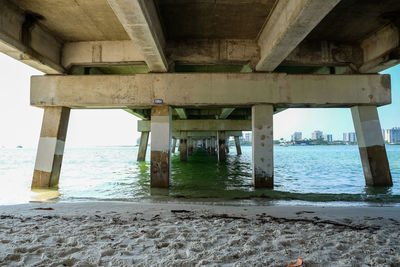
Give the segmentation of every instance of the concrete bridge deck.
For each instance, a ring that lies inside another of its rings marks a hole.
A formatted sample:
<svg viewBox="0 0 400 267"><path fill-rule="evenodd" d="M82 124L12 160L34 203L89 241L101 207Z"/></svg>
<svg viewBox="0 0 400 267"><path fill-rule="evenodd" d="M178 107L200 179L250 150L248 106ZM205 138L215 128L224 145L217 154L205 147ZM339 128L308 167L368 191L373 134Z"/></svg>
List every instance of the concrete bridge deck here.
<svg viewBox="0 0 400 267"><path fill-rule="evenodd" d="M396 0L198 0L190 1L182 0L0 0L0 51L49 75L31 78L31 104L45 109L32 187L45 187L58 185L70 108L121 108L145 121L148 131L143 131L142 154L151 130L152 134L151 186L169 186L171 139L179 134L182 144L189 142L188 131L215 132L206 139L216 146L220 160L224 160L225 140L228 130L240 131L252 129L253 133L253 173L255 186L273 186L273 134L272 115L284 109L294 107L334 107L351 108L367 185L391 185L392 181L376 107L391 103L390 77L375 74L400 63L400 1ZM190 150L190 145L180 147L182 155Z"/></svg>

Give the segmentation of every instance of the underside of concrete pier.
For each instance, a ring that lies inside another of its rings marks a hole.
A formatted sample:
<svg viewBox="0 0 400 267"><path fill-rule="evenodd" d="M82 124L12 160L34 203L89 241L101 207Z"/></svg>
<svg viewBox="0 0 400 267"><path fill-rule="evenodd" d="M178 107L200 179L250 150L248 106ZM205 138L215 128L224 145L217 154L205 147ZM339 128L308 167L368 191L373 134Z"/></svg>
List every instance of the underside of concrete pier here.
<svg viewBox="0 0 400 267"><path fill-rule="evenodd" d="M145 160L147 144L151 131L151 186L168 188L170 172L170 152L175 150L176 140L180 139L181 160L186 160L198 140L204 140L211 154L216 153L219 161L224 162L226 158L226 138L234 136L238 155L241 151L238 139L242 131L253 131L253 172L255 186L273 187L272 115L288 108L308 107L329 108L351 108L358 139L366 182L370 185L391 185L392 181L385 149L378 135L380 128L377 107L391 103L391 84L389 76L376 73L400 63L400 0L298 0L248 0L244 1L228 0L74 0L45 1L41 0L0 0L0 51L49 75L31 77L31 105L44 108L45 112L32 187L57 186L69 109L123 109L140 119L138 128L142 135L138 157L139 162ZM47 135L44 129L52 129L59 134ZM50 149L48 138L56 138Z"/></svg>

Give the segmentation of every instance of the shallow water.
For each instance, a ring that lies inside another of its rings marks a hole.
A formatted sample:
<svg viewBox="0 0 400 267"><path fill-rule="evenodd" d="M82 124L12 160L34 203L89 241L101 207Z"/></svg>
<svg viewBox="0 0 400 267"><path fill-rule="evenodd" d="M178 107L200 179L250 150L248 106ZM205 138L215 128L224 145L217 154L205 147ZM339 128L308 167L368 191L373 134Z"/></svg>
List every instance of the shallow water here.
<svg viewBox="0 0 400 267"><path fill-rule="evenodd" d="M275 146L274 156L275 172L275 190L253 188L251 173L251 147L242 147L242 155L237 157L235 148L231 147L226 164L218 163L215 156L211 156L199 149L184 163L179 161L179 153L173 154L171 185L170 190L154 189L150 190L149 165L149 150L146 162L136 162L137 147L66 148L58 192L60 201L116 200L131 201L191 201L224 202L244 204L260 204L288 201L293 204L309 201L335 205L352 203L358 205L400 204L400 146L387 146L387 150L393 178L394 186L390 188L370 188L365 186L360 159L357 146L295 146L283 147ZM25 203L32 199L30 185L36 153L35 149L0 149L0 204Z"/></svg>

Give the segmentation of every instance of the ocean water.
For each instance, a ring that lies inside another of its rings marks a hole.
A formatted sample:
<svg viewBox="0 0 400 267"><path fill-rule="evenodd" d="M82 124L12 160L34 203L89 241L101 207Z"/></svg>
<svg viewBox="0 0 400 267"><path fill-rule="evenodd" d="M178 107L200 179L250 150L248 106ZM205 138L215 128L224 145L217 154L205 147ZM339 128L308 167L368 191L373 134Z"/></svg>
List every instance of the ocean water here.
<svg viewBox="0 0 400 267"><path fill-rule="evenodd" d="M292 146L286 147L274 146L274 169L275 189L254 189L252 185L251 147L242 146L243 155L237 156L235 147L231 147L226 163L218 163L216 158L201 150L196 151L187 162L180 162L178 152L172 156L172 170L171 185L170 189L150 189L149 162L149 152L148 150L146 162L136 162L138 147L66 148L58 190L31 191L30 186L36 153L36 149L8 149L0 148L0 204L9 204L26 203L35 199L39 196L46 198L53 198L57 201L87 201L100 200L149 201L216 202L245 204L304 203L318 203L336 205L396 205L400 205L400 146L388 145L387 150L394 184L391 188L384 187L376 188L366 187L357 146Z"/></svg>

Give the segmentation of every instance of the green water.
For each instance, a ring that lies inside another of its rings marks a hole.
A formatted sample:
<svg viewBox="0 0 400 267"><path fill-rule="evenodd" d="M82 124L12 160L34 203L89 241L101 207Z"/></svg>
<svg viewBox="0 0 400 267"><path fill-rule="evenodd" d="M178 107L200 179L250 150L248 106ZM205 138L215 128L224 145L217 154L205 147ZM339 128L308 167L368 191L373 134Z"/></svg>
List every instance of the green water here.
<svg viewBox="0 0 400 267"><path fill-rule="evenodd" d="M149 152L148 150L146 162L136 162L137 147L66 148L58 192L60 193L59 201L121 200L126 201L166 201L253 204L290 203L294 204L307 202L340 205L351 203L359 205L397 205L400 201L400 146L387 146L387 150L393 178L394 187L370 188L365 185L357 146L300 146L284 147L274 146L274 169L275 189L254 189L252 185L251 147L242 147L243 154L237 157L235 148L231 147L226 163L218 163L216 157L198 149L186 162L180 162L178 152L172 156L171 186L169 190L163 189L150 189L149 165ZM29 201L31 177L36 153L34 149L0 149L0 204L23 203Z"/></svg>

